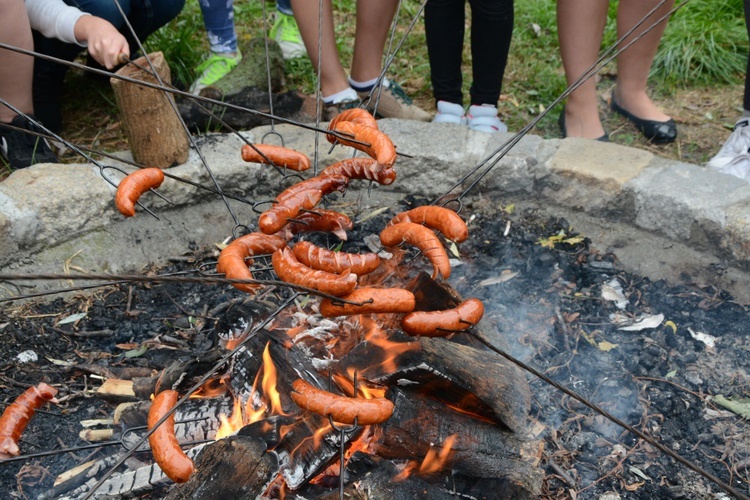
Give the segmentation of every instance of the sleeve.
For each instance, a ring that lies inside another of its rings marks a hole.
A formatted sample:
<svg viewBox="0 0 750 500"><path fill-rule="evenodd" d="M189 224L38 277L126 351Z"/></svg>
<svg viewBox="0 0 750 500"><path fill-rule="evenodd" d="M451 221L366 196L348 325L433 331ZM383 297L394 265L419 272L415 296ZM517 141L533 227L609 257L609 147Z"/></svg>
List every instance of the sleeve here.
<svg viewBox="0 0 750 500"><path fill-rule="evenodd" d="M68 43L73 43L84 47L87 45L78 41L74 34L74 28L77 21L83 16L91 14L83 12L77 8L66 4L61 0L25 0L25 4L32 29L39 31L46 37L51 38L55 38Z"/></svg>

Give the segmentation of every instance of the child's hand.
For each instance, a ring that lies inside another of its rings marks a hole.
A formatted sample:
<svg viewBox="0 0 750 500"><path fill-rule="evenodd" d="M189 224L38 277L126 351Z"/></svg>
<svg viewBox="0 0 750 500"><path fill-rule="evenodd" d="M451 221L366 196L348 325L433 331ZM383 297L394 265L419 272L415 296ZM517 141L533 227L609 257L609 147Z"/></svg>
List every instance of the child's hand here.
<svg viewBox="0 0 750 500"><path fill-rule="evenodd" d="M108 69L112 69L119 65L118 56L123 53L129 56L130 52L128 44L124 36L109 22L101 18L89 15L81 17L76 23L74 30L75 35L78 40L83 42L87 42L89 54L98 62Z"/></svg>

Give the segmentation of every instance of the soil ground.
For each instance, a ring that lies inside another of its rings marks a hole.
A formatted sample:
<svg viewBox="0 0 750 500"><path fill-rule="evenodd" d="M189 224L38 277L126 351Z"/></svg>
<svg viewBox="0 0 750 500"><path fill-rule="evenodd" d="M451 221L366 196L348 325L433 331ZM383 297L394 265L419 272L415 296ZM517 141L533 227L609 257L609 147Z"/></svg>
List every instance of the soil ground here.
<svg viewBox="0 0 750 500"><path fill-rule="evenodd" d="M486 304L485 320L498 328L497 342L509 346L513 355L595 403L741 491L747 492L750 484L750 434L747 422L717 402L716 397L749 398L750 313L727 293L710 286L673 285L620 270L616 254L594 250L591 240L576 237L567 220L549 217L534 210L507 210L499 215L490 200L478 200L466 206L471 238L460 246L461 259L449 281L463 296L476 296ZM3 305L0 315L0 379L2 402L8 402L27 386L43 380L59 385L64 403L36 416L23 436L23 453L82 444L77 435L80 420L111 416L112 406L91 396L99 383L82 364L114 369L130 366L145 366L160 369L181 353L203 351L210 346L217 322L206 311L243 294L232 288L212 284L119 285L60 299ZM539 466L545 471L544 498L598 498L612 491L627 499L678 498L714 498L720 488L542 381L529 375L533 397L529 430L540 441ZM57 474L91 457L89 450L77 453L0 465L0 484L14 497L34 498ZM378 231L391 216L382 214L352 231L347 245L357 245L365 235ZM664 314L650 327L629 331L618 328L614 314L629 319ZM206 251L198 251L186 261L182 257L180 267L191 270ZM32 350L39 360L20 364L18 354ZM623 288L620 307L612 300L615 281ZM88 331L105 332L101 338L76 336ZM66 325L65 319L82 312L85 316Z"/></svg>

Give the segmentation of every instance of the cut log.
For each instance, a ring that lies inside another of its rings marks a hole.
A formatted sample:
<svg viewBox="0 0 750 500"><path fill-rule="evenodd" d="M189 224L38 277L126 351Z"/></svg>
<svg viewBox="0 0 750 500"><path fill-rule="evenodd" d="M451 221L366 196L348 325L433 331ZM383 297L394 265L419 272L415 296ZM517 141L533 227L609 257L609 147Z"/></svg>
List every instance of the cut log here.
<svg viewBox="0 0 750 500"><path fill-rule="evenodd" d="M377 444L377 453L384 458L422 460L430 449L433 443L442 443L452 435L456 435L448 466L454 472L474 478L485 478L504 479L525 493L523 498L537 498L540 491L542 474L536 466L534 457L537 443L525 441L515 434L490 423L466 414L451 410L438 402L410 391L391 389L389 395L395 405L394 415L382 425L383 439Z"/></svg>
<svg viewBox="0 0 750 500"><path fill-rule="evenodd" d="M133 381L117 379L106 379L103 383L97 390L96 393L97 397L109 402L114 403L134 402L140 400L136 395L133 389Z"/></svg>
<svg viewBox="0 0 750 500"><path fill-rule="evenodd" d="M110 79L134 159L143 165L148 167L167 168L184 163L188 159L189 147L188 136L172 103L173 99L171 94L115 78ZM155 77L138 67L149 68L149 60L165 84L171 84L171 76L168 64L160 51L148 55L148 59L142 57L120 69L116 74L153 84L159 83Z"/></svg>
<svg viewBox="0 0 750 500"><path fill-rule="evenodd" d="M175 486L164 499L169 500L188 499L217 500L231 498L256 498L263 492L278 470L276 454L266 452L266 445L262 440L243 436L233 436L218 441L207 446L195 461L196 471L186 483Z"/></svg>

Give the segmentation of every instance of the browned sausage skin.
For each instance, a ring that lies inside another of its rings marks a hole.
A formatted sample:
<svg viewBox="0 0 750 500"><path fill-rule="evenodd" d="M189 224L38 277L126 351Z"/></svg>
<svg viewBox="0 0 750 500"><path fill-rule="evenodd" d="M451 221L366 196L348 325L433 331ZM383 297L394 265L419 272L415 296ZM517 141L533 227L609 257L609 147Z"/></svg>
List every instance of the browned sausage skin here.
<svg viewBox="0 0 750 500"><path fill-rule="evenodd" d="M346 231L353 229L353 223L349 217L344 214L330 210L315 208L314 211L302 213L295 217L295 221L289 224L292 234L296 234L310 232L330 232L335 234L342 240L346 240L347 236Z"/></svg>
<svg viewBox="0 0 750 500"><path fill-rule="evenodd" d="M285 147L265 144L254 144L255 149L247 144L242 147L241 154L244 161L266 164L269 164L269 160L276 166L287 168L296 171L304 171L310 169L310 162L308 157L302 153ZM265 158L258 152L259 151L265 155Z"/></svg>
<svg viewBox="0 0 750 500"><path fill-rule="evenodd" d="M290 396L297 405L304 409L325 417L330 415L334 421L351 425L355 422L359 425L371 425L384 422L393 414L394 405L390 400L381 397L369 399L359 398L351 398L335 394L319 389L302 379L298 379L293 382Z"/></svg>
<svg viewBox="0 0 750 500"><path fill-rule="evenodd" d="M371 180L377 182L382 185L390 185L396 180L396 171L391 168L385 168L379 165L375 159L371 158L358 157L356 158L350 158L337 162L321 171L320 176L340 175L344 175L351 179L356 179Z"/></svg>
<svg viewBox="0 0 750 500"><path fill-rule="evenodd" d="M335 131L343 134L352 136L359 143L344 139L337 139L340 144L350 146L367 154L376 160L379 166L386 168L391 168L394 164L396 160L396 149L389 137L378 130L355 123L346 121L343 121L336 124Z"/></svg>
<svg viewBox="0 0 750 500"><path fill-rule="evenodd" d="M387 313L409 313L415 308L415 298L412 292L404 289L392 288L361 287L356 289L351 293L340 298L356 304L334 302L328 298L321 300L319 308L320 314L325 317L332 317L348 315Z"/></svg>
<svg viewBox="0 0 750 500"><path fill-rule="evenodd" d="M175 418L173 413L149 436L149 441L155 461L166 475L173 481L177 483L182 483L187 481L194 470L194 465L192 461L182 450L175 435L174 426ZM157 422L175 406L179 398L178 392L171 390L165 390L158 394L153 401L148 416L148 426L149 430L153 429Z"/></svg>
<svg viewBox="0 0 750 500"><path fill-rule="evenodd" d="M224 273L226 278L233 279L254 279L249 267L253 263L252 259L245 260L255 255L270 254L286 245L286 241L280 237L256 232L248 234L234 240L222 250L219 256L216 267L217 272ZM244 283L233 283L234 288L250 293L254 293L260 288L260 284Z"/></svg>
<svg viewBox="0 0 750 500"><path fill-rule="evenodd" d="M409 335L416 336L443 337L459 331L465 331L478 323L482 318L484 311L484 307L481 301L474 297L463 302L453 309L434 311L416 311L406 315L402 320L402 329Z"/></svg>
<svg viewBox="0 0 750 500"><path fill-rule="evenodd" d="M55 397L58 390L43 382L34 387L30 387L5 409L0 420L0 460L14 456L18 456L20 452L18 442L22 434L36 411L49 401L56 402Z"/></svg>
<svg viewBox="0 0 750 500"><path fill-rule="evenodd" d="M378 125L376 120L370 112L363 108L352 108L343 111L330 122L328 128L330 130L335 130L336 125L341 122L344 121L352 122L360 125L378 130ZM337 138L331 134L327 134L326 139L332 144L336 142Z"/></svg>
<svg viewBox="0 0 750 500"><path fill-rule="evenodd" d="M432 229L440 231L447 238L456 242L460 242L465 241L468 237L468 229L465 223L457 213L447 208L439 206L428 205L415 208L408 211L397 214L387 225L393 225L402 222L411 222L419 224L423 224Z"/></svg>
<svg viewBox="0 0 750 500"><path fill-rule="evenodd" d="M341 273L348 270L359 276L372 272L380 266L380 259L377 254L372 253L358 254L339 252L335 252L331 250L317 246L307 241L299 241L294 246L292 250L299 261L309 267L333 273Z"/></svg>
<svg viewBox="0 0 750 500"><path fill-rule="evenodd" d="M162 183L164 179L164 174L162 170L158 168L144 168L131 173L123 178L118 185L115 198L115 204L117 208L124 216L131 217L135 215L135 205L143 194L148 190L158 188Z"/></svg>
<svg viewBox="0 0 750 500"><path fill-rule="evenodd" d="M445 249L440 241L432 230L424 226L410 222L402 222L386 227L380 234L380 239L382 244L388 247L396 246L404 242L408 243L420 249L433 265L434 270L431 278L435 279L439 273L445 279L449 278L451 271L449 259Z"/></svg>
<svg viewBox="0 0 750 500"><path fill-rule="evenodd" d="M347 270L341 274L337 274L311 268L299 262L293 253L288 247L273 252L272 261L275 272L282 281L295 284L316 290L334 296L341 296L350 293L357 286L357 276Z"/></svg>

